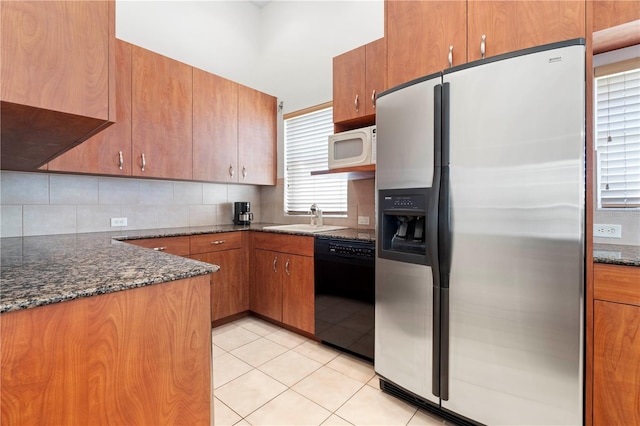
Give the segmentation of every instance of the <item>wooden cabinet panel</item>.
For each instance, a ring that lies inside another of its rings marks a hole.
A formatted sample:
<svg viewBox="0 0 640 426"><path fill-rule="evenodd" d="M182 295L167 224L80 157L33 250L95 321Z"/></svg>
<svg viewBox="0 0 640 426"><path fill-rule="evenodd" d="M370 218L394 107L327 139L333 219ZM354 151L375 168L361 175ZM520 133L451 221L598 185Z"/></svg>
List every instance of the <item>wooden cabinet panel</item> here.
<svg viewBox="0 0 640 426"><path fill-rule="evenodd" d="M586 37L585 10L586 5L584 1L571 0L567 1L550 1L538 0L518 1L468 0L468 60L473 61L481 58L481 44L482 36L486 34L485 47L486 57L535 46L582 37Z"/></svg>
<svg viewBox="0 0 640 426"><path fill-rule="evenodd" d="M52 158L69 149L108 126L115 119L115 105L113 101L115 90L114 77L115 1L74 2L70 1L2 1L0 9L2 32L0 54L0 74L3 80L0 86L1 108L1 169L22 170L34 170Z"/></svg>
<svg viewBox="0 0 640 426"><path fill-rule="evenodd" d="M597 299L640 306L640 267L603 264L594 264L594 298Z"/></svg>
<svg viewBox="0 0 640 426"><path fill-rule="evenodd" d="M365 115L365 94L366 90L365 81L366 51L364 46L355 49L340 55L333 58L333 117L334 123L347 121Z"/></svg>
<svg viewBox="0 0 640 426"><path fill-rule="evenodd" d="M263 232L252 232L252 237L253 247L265 250L296 254L306 256L313 256L314 252L314 238L310 237L291 235Z"/></svg>
<svg viewBox="0 0 640 426"><path fill-rule="evenodd" d="M115 175L131 175L132 160L131 155L131 44L116 39L115 46L116 75L115 79L116 91L116 122L106 129L48 163L48 170Z"/></svg>
<svg viewBox="0 0 640 426"><path fill-rule="evenodd" d="M375 96L386 89L387 63L387 44L386 39L382 38L365 45L366 68L365 71L365 90L364 94L367 98L363 99L365 107L365 115L375 114Z"/></svg>
<svg viewBox="0 0 640 426"><path fill-rule="evenodd" d="M209 298L210 276L206 275L8 313L0 315L2 342L0 366L2 424L53 424L76 425L149 424L210 424L211 372L211 337L209 315Z"/></svg>
<svg viewBox="0 0 640 426"><path fill-rule="evenodd" d="M314 258L308 257L285 254L284 257L285 267L283 285L282 322L296 328L310 333L314 333L315 327L314 304Z"/></svg>
<svg viewBox="0 0 640 426"><path fill-rule="evenodd" d="M264 250L257 249L253 251L252 268L253 277L251 281L250 293L250 307L252 311L278 321L282 321L282 280L280 272L284 266L282 256L277 253Z"/></svg>
<svg viewBox="0 0 640 426"><path fill-rule="evenodd" d="M637 0L593 0L593 32L609 28L640 19L640 5Z"/></svg>
<svg viewBox="0 0 640 426"><path fill-rule="evenodd" d="M234 82L198 69L194 67L193 72L193 180L228 182L238 182L238 84Z"/></svg>
<svg viewBox="0 0 640 426"><path fill-rule="evenodd" d="M24 2L2 1L2 100L8 102L61 112L109 120L109 38L110 34L109 21L109 1L85 2L54 1L40 2Z"/></svg>
<svg viewBox="0 0 640 426"><path fill-rule="evenodd" d="M192 179L192 67L134 45L132 51L132 150L134 161L132 172L133 176L179 179ZM145 158L143 168L142 154Z"/></svg>
<svg viewBox="0 0 640 426"><path fill-rule="evenodd" d="M188 236L182 237L151 238L146 239L126 240L127 243L163 252L181 256L188 256L190 253L190 241Z"/></svg>
<svg viewBox="0 0 640 426"><path fill-rule="evenodd" d="M244 248L235 249L191 255L192 259L214 264L220 266L220 270L213 274L211 286L211 319L214 321L242 312L249 310L248 264L247 259L247 252Z"/></svg>
<svg viewBox="0 0 640 426"><path fill-rule="evenodd" d="M449 67L448 57L451 45L453 46L452 57L454 66L467 62L467 36L466 32L467 14L467 2L463 0L445 1L405 1L387 0L386 5L386 21L387 25L385 37L387 40L388 86L393 87L419 77L443 70Z"/></svg>
<svg viewBox="0 0 640 426"><path fill-rule="evenodd" d="M387 71L386 50L386 39L379 39L333 58L333 123L355 122L354 126L373 124L375 111L375 94L386 89L386 75Z"/></svg>
<svg viewBox="0 0 640 426"><path fill-rule="evenodd" d="M265 185L275 185L276 175L276 98L245 86L239 86L238 97L238 151L239 183Z"/></svg>
<svg viewBox="0 0 640 426"><path fill-rule="evenodd" d="M594 368L593 379L594 383L593 422L595 426L640 424L640 307L600 301L595 301L594 318Z"/></svg>
<svg viewBox="0 0 640 426"><path fill-rule="evenodd" d="M241 248L244 243L243 237L246 233L242 232L225 232L223 233L218 233L198 235L194 235L190 236L190 253L193 254L203 253Z"/></svg>

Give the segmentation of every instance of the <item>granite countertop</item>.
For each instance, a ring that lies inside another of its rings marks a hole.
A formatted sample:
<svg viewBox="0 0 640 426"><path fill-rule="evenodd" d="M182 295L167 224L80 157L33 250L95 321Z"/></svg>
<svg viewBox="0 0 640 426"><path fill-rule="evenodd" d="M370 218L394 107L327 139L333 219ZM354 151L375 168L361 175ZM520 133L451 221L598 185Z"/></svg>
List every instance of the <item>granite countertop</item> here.
<svg viewBox="0 0 640 426"><path fill-rule="evenodd" d="M594 257L594 263L604 263L640 267L640 246L622 245L611 244L593 243Z"/></svg>
<svg viewBox="0 0 640 426"><path fill-rule="evenodd" d="M218 266L151 250L114 240L113 233L94 233L30 237L4 238L0 239L1 282L0 287L0 313L21 310L86 297L192 277L218 271Z"/></svg>
<svg viewBox="0 0 640 426"><path fill-rule="evenodd" d="M0 259L1 273L0 296L0 313L9 312L154 284L207 274L219 270L218 266L144 248L126 243L125 240L183 236L236 231L255 231L281 233L282 231L262 229L275 224L260 223L247 226L221 225L198 227L119 231L99 233L7 238L0 238ZM285 232L289 234L310 236L319 235L345 239L375 241L375 231L348 228L316 234Z"/></svg>

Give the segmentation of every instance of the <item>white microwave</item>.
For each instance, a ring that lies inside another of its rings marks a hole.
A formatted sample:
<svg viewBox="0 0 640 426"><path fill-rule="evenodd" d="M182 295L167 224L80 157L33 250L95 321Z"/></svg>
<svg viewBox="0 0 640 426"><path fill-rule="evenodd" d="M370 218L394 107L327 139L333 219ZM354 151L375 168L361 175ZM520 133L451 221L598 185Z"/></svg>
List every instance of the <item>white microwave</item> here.
<svg viewBox="0 0 640 426"><path fill-rule="evenodd" d="M376 164L376 125L367 127L343 132L328 136L328 168L331 169L372 164Z"/></svg>

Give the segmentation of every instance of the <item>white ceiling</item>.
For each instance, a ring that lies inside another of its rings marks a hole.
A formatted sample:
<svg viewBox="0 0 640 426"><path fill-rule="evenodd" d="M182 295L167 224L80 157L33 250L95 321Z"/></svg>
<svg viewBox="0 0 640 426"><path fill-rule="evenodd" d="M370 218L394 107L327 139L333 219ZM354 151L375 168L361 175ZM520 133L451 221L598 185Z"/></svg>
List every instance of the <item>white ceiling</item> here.
<svg viewBox="0 0 640 426"><path fill-rule="evenodd" d="M250 0L249 2L255 5L260 8L261 8L270 2L272 0Z"/></svg>

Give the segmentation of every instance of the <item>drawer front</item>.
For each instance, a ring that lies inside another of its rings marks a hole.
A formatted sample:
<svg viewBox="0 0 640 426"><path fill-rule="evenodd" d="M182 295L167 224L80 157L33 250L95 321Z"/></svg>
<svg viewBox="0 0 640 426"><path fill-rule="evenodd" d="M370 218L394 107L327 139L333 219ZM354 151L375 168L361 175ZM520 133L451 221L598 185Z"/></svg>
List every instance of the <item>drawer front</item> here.
<svg viewBox="0 0 640 426"><path fill-rule="evenodd" d="M314 256L314 237L299 236L264 232L256 232L252 233L253 243L253 248L300 255L303 256Z"/></svg>
<svg viewBox="0 0 640 426"><path fill-rule="evenodd" d="M198 235L194 235L190 237L190 250L191 254L196 254L242 248L243 244L243 232L229 232L227 233L218 233Z"/></svg>
<svg viewBox="0 0 640 426"><path fill-rule="evenodd" d="M182 237L174 237L156 238L133 240L125 240L128 243L176 255L183 256L189 255L189 236L184 236Z"/></svg>
<svg viewBox="0 0 640 426"><path fill-rule="evenodd" d="M597 299L640 306L640 267L603 264L594 264L594 297Z"/></svg>

